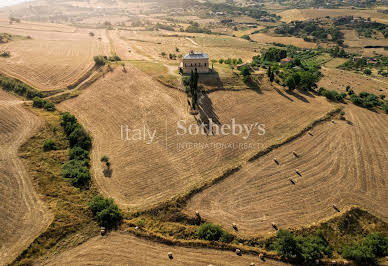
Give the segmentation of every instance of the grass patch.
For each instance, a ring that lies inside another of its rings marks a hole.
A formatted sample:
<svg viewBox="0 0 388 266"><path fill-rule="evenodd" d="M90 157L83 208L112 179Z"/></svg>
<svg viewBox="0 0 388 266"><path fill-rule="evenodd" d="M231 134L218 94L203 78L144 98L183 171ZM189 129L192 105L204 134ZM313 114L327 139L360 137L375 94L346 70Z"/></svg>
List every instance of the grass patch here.
<svg viewBox="0 0 388 266"><path fill-rule="evenodd" d="M66 247L75 246L85 241L99 233L99 228L96 221L93 220L91 211L88 208L88 203L93 197L97 196L97 192L95 188L85 189L80 189L75 187L68 181L62 177L62 166L69 158L69 143L60 124L60 114L57 112L46 112L42 110L30 108L33 112L44 120L43 128L19 148L19 155L33 181L36 190L42 197L42 199L49 207L54 216L54 218L47 230L38 237L33 242L13 263L13 265L22 265L27 264L44 255L48 255L52 251ZM44 151L44 143L48 140L54 141L56 150ZM71 238L77 239L70 241L66 241Z"/></svg>

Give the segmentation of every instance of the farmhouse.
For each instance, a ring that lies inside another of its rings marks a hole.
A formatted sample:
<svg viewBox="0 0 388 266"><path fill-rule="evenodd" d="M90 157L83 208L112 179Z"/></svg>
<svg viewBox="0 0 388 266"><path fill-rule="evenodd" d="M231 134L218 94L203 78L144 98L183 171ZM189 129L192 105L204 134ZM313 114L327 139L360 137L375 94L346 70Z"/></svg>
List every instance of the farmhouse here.
<svg viewBox="0 0 388 266"><path fill-rule="evenodd" d="M179 68L180 73L187 74L185 73L190 73L196 69L198 73L208 73L209 71L209 58L208 54L204 53L199 53L191 52L188 54L184 55L184 56L180 65Z"/></svg>
<svg viewBox="0 0 388 266"><path fill-rule="evenodd" d="M287 57L289 58L284 58L280 60L280 64L285 65L294 61L294 59L292 58Z"/></svg>

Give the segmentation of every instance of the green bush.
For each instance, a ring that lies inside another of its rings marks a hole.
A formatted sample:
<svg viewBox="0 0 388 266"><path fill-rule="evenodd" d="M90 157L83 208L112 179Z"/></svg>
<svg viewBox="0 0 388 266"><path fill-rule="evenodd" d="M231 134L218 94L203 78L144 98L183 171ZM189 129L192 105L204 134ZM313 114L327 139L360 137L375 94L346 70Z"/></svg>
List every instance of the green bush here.
<svg viewBox="0 0 388 266"><path fill-rule="evenodd" d="M373 72L369 69L366 69L362 72L367 75L371 75L372 73Z"/></svg>
<svg viewBox="0 0 388 266"><path fill-rule="evenodd" d="M100 196L96 196L89 204L89 208L93 214L97 219L98 222L100 226L103 226L107 228L113 228L120 224L123 218L123 216L119 208L118 207L111 198L106 199Z"/></svg>
<svg viewBox="0 0 388 266"><path fill-rule="evenodd" d="M93 58L96 65L99 66L105 65L105 60L104 56L98 55L100 56L94 56L94 58Z"/></svg>
<svg viewBox="0 0 388 266"><path fill-rule="evenodd" d="M305 237L300 236L296 237L288 230L280 229L277 233L276 240L274 245L277 252L284 258L299 262L307 262L322 258L325 256L331 256L332 252L329 245L322 235L318 234L313 236Z"/></svg>
<svg viewBox="0 0 388 266"><path fill-rule="evenodd" d="M64 164L62 171L63 177L70 179L72 184L77 187L88 187L90 182L90 174L89 170L90 164L89 151L91 147L91 139L87 132L83 128L78 122L74 115L67 113L63 113L61 117L61 125L64 129L66 137L69 141L71 148L69 152L70 161Z"/></svg>
<svg viewBox="0 0 388 266"><path fill-rule="evenodd" d="M73 186L81 188L82 187L88 187L90 180L90 173L88 167L85 163L85 161L75 160L70 160L63 165L62 172L63 177L70 180Z"/></svg>
<svg viewBox="0 0 388 266"><path fill-rule="evenodd" d="M43 108L45 103L45 102L42 98L36 97L34 97L33 100L33 107L38 108Z"/></svg>
<svg viewBox="0 0 388 266"><path fill-rule="evenodd" d="M358 264L367 264L369 265L377 263L377 257L383 257L388 255L388 238L383 236L381 233L369 233L365 238L360 244L355 244L344 247L342 251L342 256L347 259L354 260Z"/></svg>
<svg viewBox="0 0 388 266"><path fill-rule="evenodd" d="M54 111L56 110L55 106L51 101L45 100L44 106L43 108L48 111Z"/></svg>
<svg viewBox="0 0 388 266"><path fill-rule="evenodd" d="M220 225L218 225L210 223L203 223L199 228L197 232L198 237L205 240L211 241L215 241L230 242L233 240L233 236L223 230Z"/></svg>
<svg viewBox="0 0 388 266"><path fill-rule="evenodd" d="M48 140L46 140L43 145L43 150L46 151L56 150L57 148L55 143L54 140L50 139Z"/></svg>

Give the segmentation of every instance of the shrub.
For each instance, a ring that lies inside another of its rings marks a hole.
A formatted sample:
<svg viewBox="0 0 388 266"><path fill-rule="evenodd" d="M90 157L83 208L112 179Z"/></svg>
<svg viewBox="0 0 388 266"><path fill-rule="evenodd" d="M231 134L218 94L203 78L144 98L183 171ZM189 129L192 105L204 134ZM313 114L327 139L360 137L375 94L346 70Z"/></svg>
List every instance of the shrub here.
<svg viewBox="0 0 388 266"><path fill-rule="evenodd" d="M45 110L50 111L54 111L56 110L55 106L51 101L45 100L44 107Z"/></svg>
<svg viewBox="0 0 388 266"><path fill-rule="evenodd" d="M101 162L105 162L105 163L109 161L109 157L105 155L103 157L102 155Z"/></svg>
<svg viewBox="0 0 388 266"><path fill-rule="evenodd" d="M96 65L99 66L105 65L105 60L104 56L98 55L100 56L94 56L94 58L93 58Z"/></svg>
<svg viewBox="0 0 388 266"><path fill-rule="evenodd" d="M74 146L76 147L71 148L69 152L69 156L70 160L74 160L87 161L89 160L89 152L86 150L85 150L78 146Z"/></svg>
<svg viewBox="0 0 388 266"><path fill-rule="evenodd" d="M46 153L46 151L56 150L57 148L55 143L54 140L50 139L48 140L46 140L43 145L43 149Z"/></svg>
<svg viewBox="0 0 388 266"><path fill-rule="evenodd" d="M388 238L383 236L381 233L369 233L365 238L360 244L356 244L344 247L342 251L342 256L347 259L354 260L358 264L376 264L376 259L379 257L383 257L388 255Z"/></svg>
<svg viewBox="0 0 388 266"><path fill-rule="evenodd" d="M331 256L332 252L330 247L326 240L319 234L313 236L305 237L295 237L292 232L288 230L280 229L277 233L275 244L275 248L278 253L283 257L289 259L300 262L304 262L313 261L322 258L326 255Z"/></svg>
<svg viewBox="0 0 388 266"><path fill-rule="evenodd" d="M70 180L73 186L81 188L82 187L88 187L90 180L90 173L88 168L84 161L76 160L70 160L63 165L62 172L63 177Z"/></svg>
<svg viewBox="0 0 388 266"><path fill-rule="evenodd" d="M199 228L197 232L199 238L210 241L217 241L221 240L223 242L230 242L233 240L233 236L226 232L218 225L210 223L203 223Z"/></svg>
<svg viewBox="0 0 388 266"><path fill-rule="evenodd" d="M89 204L89 208L93 214L97 219L98 222L100 226L103 226L107 228L113 228L120 224L123 218L123 216L119 208L118 207L111 198L106 199L100 196L96 196Z"/></svg>
<svg viewBox="0 0 388 266"><path fill-rule="evenodd" d="M46 102L42 99L38 97L34 97L33 100L33 107L38 108L43 108L45 103Z"/></svg>
<svg viewBox="0 0 388 266"><path fill-rule="evenodd" d="M243 66L240 71L240 73L243 77L250 76L251 74L249 68L247 66Z"/></svg>
<svg viewBox="0 0 388 266"><path fill-rule="evenodd" d="M363 100L361 99L362 98L354 94L353 93L350 97L350 99L353 104L361 106L363 102Z"/></svg>
<svg viewBox="0 0 388 266"><path fill-rule="evenodd" d="M246 40L251 41L251 39L249 35L244 35L242 36L241 37L241 38Z"/></svg>
<svg viewBox="0 0 388 266"><path fill-rule="evenodd" d="M373 72L369 69L366 69L362 72L367 75L371 75L372 73Z"/></svg>

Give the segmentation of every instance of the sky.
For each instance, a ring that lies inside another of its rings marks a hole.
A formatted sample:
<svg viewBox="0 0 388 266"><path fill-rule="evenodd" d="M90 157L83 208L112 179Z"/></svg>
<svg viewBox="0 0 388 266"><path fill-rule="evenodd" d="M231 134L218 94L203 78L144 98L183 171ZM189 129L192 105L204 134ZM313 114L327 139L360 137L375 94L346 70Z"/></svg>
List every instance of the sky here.
<svg viewBox="0 0 388 266"><path fill-rule="evenodd" d="M27 2L32 0L0 0L0 8L2 7L18 4L23 2Z"/></svg>

